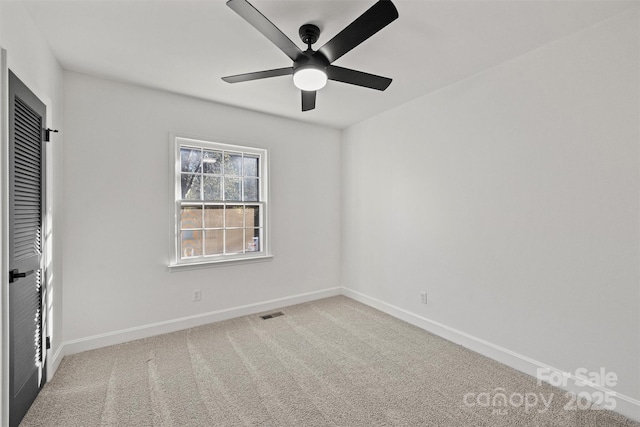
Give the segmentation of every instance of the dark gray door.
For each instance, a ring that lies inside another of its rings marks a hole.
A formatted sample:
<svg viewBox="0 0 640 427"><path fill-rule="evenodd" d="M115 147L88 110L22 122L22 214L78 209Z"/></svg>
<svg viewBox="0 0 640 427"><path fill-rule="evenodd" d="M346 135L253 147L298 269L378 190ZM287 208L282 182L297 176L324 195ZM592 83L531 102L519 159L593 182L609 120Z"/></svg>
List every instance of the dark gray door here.
<svg viewBox="0 0 640 427"><path fill-rule="evenodd" d="M9 311L10 335L9 348L10 382L10 404L9 409L10 427L18 426L40 390L46 378L42 335L43 327L44 272L42 266L43 241L44 171L44 153L43 138L46 119L46 107L14 74L9 72L9 220Z"/></svg>

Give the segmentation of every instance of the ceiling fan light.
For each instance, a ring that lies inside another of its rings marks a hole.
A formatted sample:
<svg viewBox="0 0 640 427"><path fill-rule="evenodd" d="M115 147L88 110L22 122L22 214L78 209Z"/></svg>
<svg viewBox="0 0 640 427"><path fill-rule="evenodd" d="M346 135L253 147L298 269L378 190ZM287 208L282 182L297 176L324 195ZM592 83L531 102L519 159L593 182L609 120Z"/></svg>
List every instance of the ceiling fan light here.
<svg viewBox="0 0 640 427"><path fill-rule="evenodd" d="M323 70L313 67L307 67L296 70L293 76L294 85L298 88L304 91L316 91L323 88L327 82L327 74Z"/></svg>

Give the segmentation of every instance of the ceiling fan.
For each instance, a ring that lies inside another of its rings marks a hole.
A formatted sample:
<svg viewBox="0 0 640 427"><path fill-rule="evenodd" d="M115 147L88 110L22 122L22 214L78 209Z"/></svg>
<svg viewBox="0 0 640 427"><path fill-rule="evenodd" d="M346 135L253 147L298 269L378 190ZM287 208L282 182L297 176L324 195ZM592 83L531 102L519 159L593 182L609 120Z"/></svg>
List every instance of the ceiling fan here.
<svg viewBox="0 0 640 427"><path fill-rule="evenodd" d="M390 85L392 79L332 65L332 63L398 18L397 9L390 0L380 0L315 52L311 47L318 39L321 30L314 24L305 24L300 27L299 34L303 42L309 47L304 52L269 20L246 0L229 0L226 4L273 43L293 61L293 66L289 67L229 76L221 78L226 82L235 83L287 75L292 75L295 86L301 90L302 100L302 111L308 111L315 108L317 90L323 88L328 80L332 80L382 91Z"/></svg>

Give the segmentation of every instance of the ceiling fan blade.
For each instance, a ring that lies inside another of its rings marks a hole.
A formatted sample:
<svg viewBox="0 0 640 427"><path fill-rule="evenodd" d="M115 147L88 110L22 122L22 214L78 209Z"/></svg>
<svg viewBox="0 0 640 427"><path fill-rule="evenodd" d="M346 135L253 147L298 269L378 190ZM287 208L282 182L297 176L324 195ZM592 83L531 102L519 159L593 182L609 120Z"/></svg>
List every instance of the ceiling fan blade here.
<svg viewBox="0 0 640 427"><path fill-rule="evenodd" d="M343 55L351 50L379 31L393 21L398 18L398 12L395 6L390 0L380 0L369 9L335 36L318 50L332 63Z"/></svg>
<svg viewBox="0 0 640 427"><path fill-rule="evenodd" d="M269 70L242 74L230 76L222 77L223 80L229 83L233 83L244 82L253 80L269 78L274 77L293 74L293 67L288 67L286 68L275 69Z"/></svg>
<svg viewBox="0 0 640 427"><path fill-rule="evenodd" d="M345 83L383 91L391 84L392 79L371 74L355 70L339 67L331 64L327 69L327 73L328 79Z"/></svg>
<svg viewBox="0 0 640 427"><path fill-rule="evenodd" d="M301 91L302 101L302 112L307 111L315 109L316 97L316 91Z"/></svg>
<svg viewBox="0 0 640 427"><path fill-rule="evenodd" d="M290 58L295 61L302 53L299 47L294 43L279 29L260 12L246 0L230 0L225 4L233 10L261 33L281 50Z"/></svg>

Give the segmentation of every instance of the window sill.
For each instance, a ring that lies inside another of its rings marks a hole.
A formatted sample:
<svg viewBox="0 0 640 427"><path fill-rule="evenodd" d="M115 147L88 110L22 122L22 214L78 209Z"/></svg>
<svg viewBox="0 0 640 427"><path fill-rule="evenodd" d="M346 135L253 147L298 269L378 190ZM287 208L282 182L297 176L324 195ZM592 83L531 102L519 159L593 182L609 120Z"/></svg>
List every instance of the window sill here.
<svg viewBox="0 0 640 427"><path fill-rule="evenodd" d="M264 255L262 256L232 259L226 259L178 264L169 264L168 267L171 272L178 271L198 269L236 265L270 261L275 257L272 255Z"/></svg>

